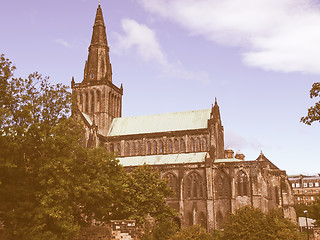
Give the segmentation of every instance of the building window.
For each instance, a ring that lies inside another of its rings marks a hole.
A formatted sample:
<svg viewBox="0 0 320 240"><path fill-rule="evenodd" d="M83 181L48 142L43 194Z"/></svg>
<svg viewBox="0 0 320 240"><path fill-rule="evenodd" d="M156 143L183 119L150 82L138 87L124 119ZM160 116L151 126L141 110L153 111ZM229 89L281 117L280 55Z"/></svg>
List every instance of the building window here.
<svg viewBox="0 0 320 240"><path fill-rule="evenodd" d="M319 182L315 182L315 187L319 187Z"/></svg>
<svg viewBox="0 0 320 240"><path fill-rule="evenodd" d="M163 147L163 143L160 139L159 144L159 153L162 154L164 153Z"/></svg>
<svg viewBox="0 0 320 240"><path fill-rule="evenodd" d="M92 90L91 95L91 112L94 113L95 109L94 110L95 100L94 93Z"/></svg>
<svg viewBox="0 0 320 240"><path fill-rule="evenodd" d="M126 144L125 154L126 156L130 156L130 145L128 141Z"/></svg>
<svg viewBox="0 0 320 240"><path fill-rule="evenodd" d="M303 187L308 187L308 184L307 183L303 183Z"/></svg>
<svg viewBox="0 0 320 240"><path fill-rule="evenodd" d="M175 139L174 142L174 149L175 147L174 151L176 152L179 152L179 143L177 139Z"/></svg>
<svg viewBox="0 0 320 240"><path fill-rule="evenodd" d="M141 155L141 142L136 143L138 144L138 148L137 146L138 150L138 155Z"/></svg>
<svg viewBox="0 0 320 240"><path fill-rule="evenodd" d="M136 147L135 143L132 143L132 155L136 155Z"/></svg>
<svg viewBox="0 0 320 240"><path fill-rule="evenodd" d="M157 142L155 141L153 141L153 145L152 149L153 151L152 152L153 154L157 154Z"/></svg>
<svg viewBox="0 0 320 240"><path fill-rule="evenodd" d="M87 91L85 94L85 112L88 113L89 111L89 95Z"/></svg>
<svg viewBox="0 0 320 240"><path fill-rule="evenodd" d="M151 144L148 140L147 145L147 154L150 155L151 155Z"/></svg>
<svg viewBox="0 0 320 240"><path fill-rule="evenodd" d="M216 191L217 197L226 198L228 198L230 195L230 185L227 174L223 172L221 172L217 177L215 181Z"/></svg>
<svg viewBox="0 0 320 240"><path fill-rule="evenodd" d="M196 151L201 151L201 147L200 138L197 138L196 141Z"/></svg>
<svg viewBox="0 0 320 240"><path fill-rule="evenodd" d="M173 149L173 148L172 144L173 146L172 141L170 138L168 141L168 153L172 153Z"/></svg>
<svg viewBox="0 0 320 240"><path fill-rule="evenodd" d="M202 183L199 174L194 172L194 173L189 174L187 178L187 194L188 198L194 199L202 197Z"/></svg>
<svg viewBox="0 0 320 240"><path fill-rule="evenodd" d="M297 200L300 201L300 197L297 197Z"/></svg>
<svg viewBox="0 0 320 240"><path fill-rule="evenodd" d="M193 152L195 151L195 145L194 140L192 137L190 140L190 151Z"/></svg>
<svg viewBox="0 0 320 240"><path fill-rule="evenodd" d="M309 184L309 187L313 187L313 183L311 181Z"/></svg>
<svg viewBox="0 0 320 240"><path fill-rule="evenodd" d="M247 196L248 194L248 178L246 174L242 171L240 171L238 175L237 184L238 196Z"/></svg>
<svg viewBox="0 0 320 240"><path fill-rule="evenodd" d="M185 152L186 150L186 148L185 143L183 139L181 139L180 142L180 148L181 152Z"/></svg>
<svg viewBox="0 0 320 240"><path fill-rule="evenodd" d="M206 151L207 151L207 142L206 138L203 138L203 149L201 150Z"/></svg>
<svg viewBox="0 0 320 240"><path fill-rule="evenodd" d="M312 195L311 198L312 202L314 199L314 197Z"/></svg>
<svg viewBox="0 0 320 240"><path fill-rule="evenodd" d="M300 187L300 183L296 183L296 187L299 188Z"/></svg>
<svg viewBox="0 0 320 240"><path fill-rule="evenodd" d="M295 188L295 183L292 183L292 187Z"/></svg>
<svg viewBox="0 0 320 240"><path fill-rule="evenodd" d="M172 190L174 194L173 198L177 198L178 196L179 190L177 178L174 174L170 173L169 173L164 176L164 179L167 179L168 183L168 185Z"/></svg>
<svg viewBox="0 0 320 240"><path fill-rule="evenodd" d="M120 144L117 144L117 149L118 155L121 155L121 148Z"/></svg>
<svg viewBox="0 0 320 240"><path fill-rule="evenodd" d="M110 153L113 153L114 151L114 146L111 142L110 147Z"/></svg>

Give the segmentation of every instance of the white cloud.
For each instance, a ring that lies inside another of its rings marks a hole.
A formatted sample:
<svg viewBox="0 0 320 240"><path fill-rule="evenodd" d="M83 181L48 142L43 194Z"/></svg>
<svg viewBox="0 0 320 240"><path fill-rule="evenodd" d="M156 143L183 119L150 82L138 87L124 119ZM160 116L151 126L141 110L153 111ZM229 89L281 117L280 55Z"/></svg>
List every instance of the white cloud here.
<svg viewBox="0 0 320 240"><path fill-rule="evenodd" d="M173 21L190 31L191 34L201 35L209 40L225 44L243 47L243 61L250 66L260 67L266 70L289 72L302 72L320 74L320 63L319 59L320 53L320 11L318 6L315 1L309 0L198 0L138 0L146 10Z"/></svg>
<svg viewBox="0 0 320 240"><path fill-rule="evenodd" d="M68 48L72 47L71 46L71 44L65 40L60 38L58 39L54 39L54 42Z"/></svg>
<svg viewBox="0 0 320 240"><path fill-rule="evenodd" d="M246 149L252 149L258 151L256 152L261 151L264 146L255 139L247 139L241 136L237 133L231 130L227 130L229 131L225 131L225 147L229 147L235 151Z"/></svg>
<svg viewBox="0 0 320 240"><path fill-rule="evenodd" d="M117 40L117 44L115 47L115 51L118 53L122 53L134 49L138 55L144 61L153 61L160 65L164 73L173 77L178 77L184 79L199 79L204 83L208 83L208 77L206 73L202 72L198 73L194 73L186 70L180 62L173 63L168 60L166 55L162 49L157 39L155 31L151 29L147 26L143 24L140 24L134 20L130 19L122 19L122 27L124 34L122 35L118 33L116 34Z"/></svg>

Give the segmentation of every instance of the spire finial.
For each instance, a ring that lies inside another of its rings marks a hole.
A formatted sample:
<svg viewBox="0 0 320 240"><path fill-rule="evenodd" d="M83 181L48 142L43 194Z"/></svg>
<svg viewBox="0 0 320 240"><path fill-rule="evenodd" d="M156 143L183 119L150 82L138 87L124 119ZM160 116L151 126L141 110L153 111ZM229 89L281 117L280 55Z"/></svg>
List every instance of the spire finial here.
<svg viewBox="0 0 320 240"><path fill-rule="evenodd" d="M101 4L101 0L99 0L99 6Z"/></svg>
<svg viewBox="0 0 320 240"><path fill-rule="evenodd" d="M217 98L215 96L215 104L217 104Z"/></svg>

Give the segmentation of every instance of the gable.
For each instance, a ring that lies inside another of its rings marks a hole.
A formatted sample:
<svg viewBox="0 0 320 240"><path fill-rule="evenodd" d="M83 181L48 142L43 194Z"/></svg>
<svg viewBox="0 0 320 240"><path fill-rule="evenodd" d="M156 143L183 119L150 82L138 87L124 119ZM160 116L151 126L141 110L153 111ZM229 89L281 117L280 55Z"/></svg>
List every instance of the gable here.
<svg viewBox="0 0 320 240"><path fill-rule="evenodd" d="M208 120L210 117L211 109L206 109L204 110L199 110L184 112L180 112L172 113L141 116L121 118L115 118L112 123L108 136L117 136L130 135L152 133L160 132L181 131L186 130L205 129L207 128Z"/></svg>

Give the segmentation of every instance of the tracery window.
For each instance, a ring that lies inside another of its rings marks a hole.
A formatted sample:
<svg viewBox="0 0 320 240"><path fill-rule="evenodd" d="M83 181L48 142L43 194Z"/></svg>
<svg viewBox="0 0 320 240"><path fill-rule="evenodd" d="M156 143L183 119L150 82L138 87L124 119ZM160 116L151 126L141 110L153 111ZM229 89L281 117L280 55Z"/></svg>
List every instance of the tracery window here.
<svg viewBox="0 0 320 240"><path fill-rule="evenodd" d="M164 178L167 179L168 183L168 185L172 190L174 194L173 198L177 198L178 196L179 191L178 182L176 175L172 173L169 173L165 175Z"/></svg>
<svg viewBox="0 0 320 240"><path fill-rule="evenodd" d="M172 144L173 146L172 141L170 138L168 141L168 153L172 153L173 149L173 148Z"/></svg>
<svg viewBox="0 0 320 240"><path fill-rule="evenodd" d="M120 144L117 144L117 152L120 157L121 154L121 148Z"/></svg>
<svg viewBox="0 0 320 240"><path fill-rule="evenodd" d="M151 144L149 140L147 143L147 151L146 151L148 155L151 155Z"/></svg>
<svg viewBox="0 0 320 240"><path fill-rule="evenodd" d="M248 187L249 189L248 182L249 184L247 174L241 170L240 172L239 170L237 181L237 186L238 196L248 196Z"/></svg>
<svg viewBox="0 0 320 240"><path fill-rule="evenodd" d="M200 138L197 138L196 141L196 151L200 151L201 149L201 147Z"/></svg>
<svg viewBox="0 0 320 240"><path fill-rule="evenodd" d="M113 153L114 151L114 146L111 142L110 147L110 153Z"/></svg>
<svg viewBox="0 0 320 240"><path fill-rule="evenodd" d="M207 139L205 138L203 138L202 143L203 141L202 148L203 151L207 151Z"/></svg>
<svg viewBox="0 0 320 240"><path fill-rule="evenodd" d="M181 152L185 152L186 150L186 148L185 143L183 139L181 139L180 142L180 150Z"/></svg>
<svg viewBox="0 0 320 240"><path fill-rule="evenodd" d="M155 141L153 141L152 154L157 154L157 142Z"/></svg>
<svg viewBox="0 0 320 240"><path fill-rule="evenodd" d="M132 155L136 155L136 146L134 142L132 144Z"/></svg>
<svg viewBox="0 0 320 240"><path fill-rule="evenodd" d="M141 142L140 141L136 144L138 144L137 148L138 152L138 155L141 155Z"/></svg>
<svg viewBox="0 0 320 240"><path fill-rule="evenodd" d="M84 103L83 102L83 94L84 93L80 92L80 104Z"/></svg>
<svg viewBox="0 0 320 240"><path fill-rule="evenodd" d="M126 156L130 156L130 146L129 142L126 143L125 154Z"/></svg>
<svg viewBox="0 0 320 240"><path fill-rule="evenodd" d="M195 145L194 140L192 137L190 140L190 151L193 152L195 151Z"/></svg>
<svg viewBox="0 0 320 240"><path fill-rule="evenodd" d="M97 109L95 110L100 111L101 107L100 108L101 100L101 94L99 90L98 89L96 93L97 95Z"/></svg>
<svg viewBox="0 0 320 240"><path fill-rule="evenodd" d="M218 197L226 198L230 196L230 183L227 175L223 172L221 172L217 177L215 182L217 198Z"/></svg>
<svg viewBox="0 0 320 240"><path fill-rule="evenodd" d="M161 139L159 142L159 153L162 154L164 153L163 147L163 143Z"/></svg>
<svg viewBox="0 0 320 240"><path fill-rule="evenodd" d="M198 173L194 172L190 174L189 174L187 178L187 197L192 199L201 198L203 197L202 184L201 178Z"/></svg>
<svg viewBox="0 0 320 240"><path fill-rule="evenodd" d="M94 93L92 90L91 95L91 112L94 113L94 108L95 102Z"/></svg>
<svg viewBox="0 0 320 240"><path fill-rule="evenodd" d="M87 91L85 94L85 112L88 113L89 111L89 96L87 95L89 95Z"/></svg>
<svg viewBox="0 0 320 240"><path fill-rule="evenodd" d="M175 139L174 142L174 150L175 152L179 152L179 143L177 139Z"/></svg>

